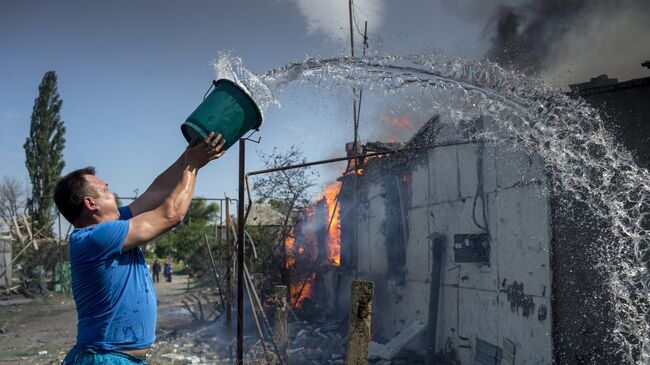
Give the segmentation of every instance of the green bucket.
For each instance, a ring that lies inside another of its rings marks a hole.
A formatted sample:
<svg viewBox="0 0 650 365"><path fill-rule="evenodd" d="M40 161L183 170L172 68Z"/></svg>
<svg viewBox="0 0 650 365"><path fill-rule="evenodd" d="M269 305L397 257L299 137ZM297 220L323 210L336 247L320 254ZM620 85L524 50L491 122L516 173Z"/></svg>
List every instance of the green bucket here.
<svg viewBox="0 0 650 365"><path fill-rule="evenodd" d="M220 133L226 141L222 149L224 151L234 144L245 134L251 130L258 130L262 123L262 116L258 107L250 95L235 83L226 79L221 79L213 82L214 89L192 113L181 126L182 134L188 142L198 139L205 139L212 130L216 135Z"/></svg>

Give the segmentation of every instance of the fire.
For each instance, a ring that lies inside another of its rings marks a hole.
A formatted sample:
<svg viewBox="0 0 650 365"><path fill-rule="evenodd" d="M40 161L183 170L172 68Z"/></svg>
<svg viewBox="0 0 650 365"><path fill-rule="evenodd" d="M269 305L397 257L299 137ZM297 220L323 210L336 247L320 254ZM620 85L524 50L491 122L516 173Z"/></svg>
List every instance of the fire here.
<svg viewBox="0 0 650 365"><path fill-rule="evenodd" d="M341 250L340 227L340 207L338 203L339 194L342 184L338 181L327 186L325 191L314 204L304 210L296 225L285 240L287 258L286 267L293 272L291 276L291 290L292 304L300 308L305 300L313 297L313 292L318 273L326 266L340 266L341 259L340 254Z"/></svg>
<svg viewBox="0 0 650 365"><path fill-rule="evenodd" d="M408 118L406 115L398 116L387 115L382 118L383 122L395 128L404 129L411 129L412 127Z"/></svg>
<svg viewBox="0 0 650 365"><path fill-rule="evenodd" d="M312 273L308 279L303 282L291 285L291 297L293 300L293 305L298 308L302 306L302 304L307 298L311 298L311 294L312 288L316 278L316 274Z"/></svg>
<svg viewBox="0 0 650 365"><path fill-rule="evenodd" d="M285 239L286 257L286 261L285 263L287 269L295 264L295 257L293 253L294 249L295 239L293 236L293 228L288 234Z"/></svg>
<svg viewBox="0 0 650 365"><path fill-rule="evenodd" d="M327 244L328 254L328 260L336 266L340 266L340 207L338 203L338 197L341 187L340 181L327 186L324 198L326 201L328 212L328 240Z"/></svg>

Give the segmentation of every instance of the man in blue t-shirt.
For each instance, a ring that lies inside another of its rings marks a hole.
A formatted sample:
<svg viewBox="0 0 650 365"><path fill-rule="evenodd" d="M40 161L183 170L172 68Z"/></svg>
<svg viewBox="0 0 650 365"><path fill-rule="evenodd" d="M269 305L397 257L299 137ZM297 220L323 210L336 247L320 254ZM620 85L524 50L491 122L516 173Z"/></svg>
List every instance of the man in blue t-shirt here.
<svg viewBox="0 0 650 365"><path fill-rule="evenodd" d="M76 344L66 357L63 364L143 364L147 352L155 339L157 310L155 290L140 246L168 231L183 220L191 201L198 171L210 161L221 157L224 153L221 149L225 141L212 133L204 140L192 143L170 167L157 177L150 187L127 207L117 208L114 194L109 190L106 182L95 176L94 168L90 167L74 171L59 180L54 191L54 199L58 209L75 228L70 237L69 245L73 294L77 310L78 319Z"/></svg>

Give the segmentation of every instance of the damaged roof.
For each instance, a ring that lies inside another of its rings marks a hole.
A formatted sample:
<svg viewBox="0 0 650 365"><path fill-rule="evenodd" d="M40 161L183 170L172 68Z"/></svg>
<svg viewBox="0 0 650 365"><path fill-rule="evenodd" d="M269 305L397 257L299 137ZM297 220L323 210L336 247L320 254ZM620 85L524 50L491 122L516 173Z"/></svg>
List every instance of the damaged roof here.
<svg viewBox="0 0 650 365"><path fill-rule="evenodd" d="M284 216L279 212L272 208L271 204L265 203L256 203L252 205L246 224L256 226L282 226L284 221Z"/></svg>

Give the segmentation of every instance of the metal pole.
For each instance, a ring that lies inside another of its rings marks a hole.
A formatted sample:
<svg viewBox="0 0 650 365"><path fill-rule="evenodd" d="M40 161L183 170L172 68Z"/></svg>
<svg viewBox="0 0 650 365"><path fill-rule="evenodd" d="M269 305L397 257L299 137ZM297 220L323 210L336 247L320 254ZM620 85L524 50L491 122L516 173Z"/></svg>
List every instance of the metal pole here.
<svg viewBox="0 0 650 365"><path fill-rule="evenodd" d="M353 27L352 7L352 0L349 0L349 14L350 32L351 56L354 57L354 46Z"/></svg>
<svg viewBox="0 0 650 365"><path fill-rule="evenodd" d="M352 90L353 92L353 121L354 131L353 148L357 149L356 148L358 141L358 121L356 95L356 90L353 86ZM354 58L354 46L353 25L352 4L352 0L349 0L349 21L350 37L351 53L351 57Z"/></svg>
<svg viewBox="0 0 650 365"><path fill-rule="evenodd" d="M462 141L453 141L449 142L433 143L426 146L420 147L403 148L401 149L367 153L353 155L351 156L341 157L315 161L267 169L252 171L247 173L246 176L252 176L280 171L331 163L363 158L370 157L375 157L384 155L399 154L409 152L425 151L434 148L467 144L474 142Z"/></svg>
<svg viewBox="0 0 650 365"><path fill-rule="evenodd" d="M244 276L244 202L245 176L245 139L239 139L239 185L238 208L238 216L237 220L238 225L237 240L237 275L238 279L237 288L237 301L238 305L237 310L237 365L243 365L243 324L244 308L243 304Z"/></svg>
<svg viewBox="0 0 650 365"><path fill-rule="evenodd" d="M264 311L263 306L256 292L253 289L253 295L255 302L251 304L253 311L257 307L259 310L266 328L269 334L274 347L279 357L278 359L281 365L286 365L285 358L279 355L281 352L269 321ZM253 288L253 283L249 272L246 266L244 264L245 275L245 279L249 286Z"/></svg>
<svg viewBox="0 0 650 365"><path fill-rule="evenodd" d="M253 319L254 319L259 337L263 348L263 351L267 361L267 364L272 365L272 361L267 347L265 342L263 333L259 322L255 308L252 308ZM246 290L249 301L251 303L251 307L253 307L253 299L251 293L251 289L247 279L245 283Z"/></svg>
<svg viewBox="0 0 650 365"><path fill-rule="evenodd" d="M59 253L59 281L61 292L65 291L64 290L63 268L63 255L61 237L61 215L59 211L58 214L58 240L57 238Z"/></svg>
<svg viewBox="0 0 650 365"><path fill-rule="evenodd" d="M217 286L217 290L218 290L221 302L221 309L223 310L225 306L225 304L223 292L221 288L219 277L213 257L209 243L208 238L206 234L204 234L204 238L206 246L208 252L215 281L215 285Z"/></svg>
<svg viewBox="0 0 650 365"><path fill-rule="evenodd" d="M378 156L394 154L408 150L406 148L401 150L391 150L361 154L350 156L327 159L291 165L248 172L246 176L251 176L268 173L293 169L298 168L308 167L316 165L332 163L367 157L374 157Z"/></svg>
<svg viewBox="0 0 650 365"><path fill-rule="evenodd" d="M193 201L218 201L222 202L226 200L226 198L208 198L196 197L191 199ZM123 196L116 196L117 199L124 200L133 200L137 199L137 197ZM232 201L236 201L238 199L229 199Z"/></svg>
<svg viewBox="0 0 650 365"><path fill-rule="evenodd" d="M219 220L216 224L215 231L215 238L217 239L218 255L218 259L219 267L222 268L223 266L224 247L223 240L223 201L218 202L220 206L219 213ZM222 308L225 312L226 302L224 300Z"/></svg>
<svg viewBox="0 0 650 365"><path fill-rule="evenodd" d="M223 217L223 201L218 202L220 206L219 213L219 222L220 223L216 224L215 231L215 235L217 239L218 245L220 248L222 245L222 237ZM222 256L221 253L220 256Z"/></svg>
<svg viewBox="0 0 650 365"><path fill-rule="evenodd" d="M226 229L226 271L226 306L227 328L229 355L232 356L232 264L233 260L232 259L233 255L232 242L230 231L231 226L230 215L230 199L226 197L225 207L226 211L225 229Z"/></svg>

